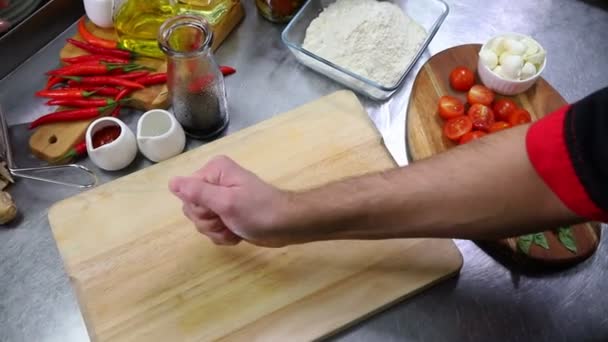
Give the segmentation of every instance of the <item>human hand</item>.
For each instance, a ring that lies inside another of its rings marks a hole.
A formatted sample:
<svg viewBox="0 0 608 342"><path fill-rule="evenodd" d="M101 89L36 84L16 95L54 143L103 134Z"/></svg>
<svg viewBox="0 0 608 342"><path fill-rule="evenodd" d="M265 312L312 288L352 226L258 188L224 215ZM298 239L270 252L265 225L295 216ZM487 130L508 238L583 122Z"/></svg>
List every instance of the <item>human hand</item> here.
<svg viewBox="0 0 608 342"><path fill-rule="evenodd" d="M235 245L244 240L256 245L268 247L280 247L290 243L287 239L281 238L280 225L278 221L281 212L286 208L289 198L289 194L266 183L257 176L241 167L228 157L222 156L213 159L202 168L189 177L177 177L171 180L169 185L170 191L183 201L183 212L195 225L197 230L219 245Z"/></svg>

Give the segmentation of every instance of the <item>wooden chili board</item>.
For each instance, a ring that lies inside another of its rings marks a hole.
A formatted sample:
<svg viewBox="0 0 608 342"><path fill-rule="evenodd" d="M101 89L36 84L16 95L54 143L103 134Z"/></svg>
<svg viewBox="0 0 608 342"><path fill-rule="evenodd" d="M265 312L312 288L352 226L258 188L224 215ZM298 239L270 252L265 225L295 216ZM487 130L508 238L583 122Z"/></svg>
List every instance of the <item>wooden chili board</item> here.
<svg viewBox="0 0 608 342"><path fill-rule="evenodd" d="M208 144L58 203L49 210L49 223L70 280L74 286L91 339L97 341L309 341L328 335L457 273L462 265L462 256L450 239L400 239L369 241L330 241L276 248L262 248L243 243L234 247L216 247L197 232L183 214L180 201L168 192L167 183L174 176L191 174L216 155L227 155L265 180L281 188L292 190L305 189L346 177L397 167L381 141L381 137L355 95L349 91L340 91Z"/></svg>
<svg viewBox="0 0 608 342"><path fill-rule="evenodd" d="M41 159L51 162L55 162L67 153L71 147L82 140L88 126L93 120L84 120L79 122L56 123L44 125L38 128L32 135L29 142L32 153ZM167 108L170 102L166 85L156 85L134 92L131 96L134 101L128 105L138 109L147 110L154 108ZM213 27L214 35L213 50L217 49L244 16L243 6L239 2L217 26ZM87 26L94 35L107 39L117 39L115 29L104 29L96 26L88 21ZM149 58L140 58L135 62L153 68L158 72L166 72L166 62L162 60ZM70 44L66 44L60 53L59 59L74 57L87 54L85 51ZM80 35L76 34L73 38L81 40Z"/></svg>
<svg viewBox="0 0 608 342"><path fill-rule="evenodd" d="M453 47L443 51L434 56L424 65L414 81L407 114L406 131L406 144L410 160L415 161L427 158L455 146L449 139L445 138L442 132L443 122L437 112L437 103L442 95L451 95L457 97L466 103L466 93L456 92L450 88L448 78L451 70L458 66L464 66L476 71L480 44L471 44ZM574 226L572 230L578 249L576 253L572 253L561 244L553 231L544 232L550 249L545 249L533 243L528 254L523 253L517 246L517 238L511 238L493 242L484 242L484 245L497 250L525 263L533 262L543 264L563 265L576 263L589 257L598 247L600 234L599 224L590 223ZM562 107L566 102L556 90L541 77L534 86L526 92L510 98L530 112L531 116L535 120Z"/></svg>

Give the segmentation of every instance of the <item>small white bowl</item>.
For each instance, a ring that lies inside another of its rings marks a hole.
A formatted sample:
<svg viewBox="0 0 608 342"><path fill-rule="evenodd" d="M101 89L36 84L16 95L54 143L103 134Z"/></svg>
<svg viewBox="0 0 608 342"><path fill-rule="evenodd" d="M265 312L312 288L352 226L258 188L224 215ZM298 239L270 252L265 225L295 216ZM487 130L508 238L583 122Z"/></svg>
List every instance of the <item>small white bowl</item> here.
<svg viewBox="0 0 608 342"><path fill-rule="evenodd" d="M90 124L86 132L86 143L88 155L95 165L104 170L113 171L119 170L126 167L135 159L137 152L137 143L134 135L127 125L120 120L112 117L103 117ZM113 141L107 144L94 148L93 143L93 136L100 130L109 126L118 126L121 130L119 136Z"/></svg>
<svg viewBox="0 0 608 342"><path fill-rule="evenodd" d="M94 24L100 27L105 28L109 28L113 27L112 12L113 4L114 0L84 0L84 5L87 16Z"/></svg>
<svg viewBox="0 0 608 342"><path fill-rule="evenodd" d="M522 93L531 88L538 79L544 70L547 62L547 58L546 56L541 66L535 75L525 80L510 80L502 77L495 73L482 63L481 58L478 59L478 65L477 67L479 76L483 84L487 87L499 94L508 96ZM510 36L520 38L526 37L535 41L538 45L542 47L538 42L531 37L522 34L512 33L507 33L492 38L482 46L480 51L486 48L488 43L499 37L508 37Z"/></svg>
<svg viewBox="0 0 608 342"><path fill-rule="evenodd" d="M186 139L184 131L182 127L176 119L173 114L165 110L159 109L154 109L143 114L140 118L137 125L137 144L140 150L145 157L154 162L159 162L170 158L183 152L185 145Z"/></svg>

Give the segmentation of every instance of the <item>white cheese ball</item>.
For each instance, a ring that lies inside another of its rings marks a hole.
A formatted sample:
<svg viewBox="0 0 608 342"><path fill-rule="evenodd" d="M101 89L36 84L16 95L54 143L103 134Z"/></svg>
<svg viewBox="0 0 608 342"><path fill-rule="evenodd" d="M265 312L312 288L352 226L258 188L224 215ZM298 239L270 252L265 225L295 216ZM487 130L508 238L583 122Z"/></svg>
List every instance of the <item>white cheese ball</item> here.
<svg viewBox="0 0 608 342"><path fill-rule="evenodd" d="M502 73L505 78L516 80L519 79L524 63L522 56L514 55L504 54L504 58L501 54L500 64L502 68Z"/></svg>
<svg viewBox="0 0 608 342"><path fill-rule="evenodd" d="M504 77L502 73L502 67L499 65L498 65L493 69L491 70L497 75L503 78L504 78Z"/></svg>
<svg viewBox="0 0 608 342"><path fill-rule="evenodd" d="M546 56L546 52L543 50L541 50L536 53L526 57L526 61L535 65L540 68L544 61Z"/></svg>
<svg viewBox="0 0 608 342"><path fill-rule="evenodd" d="M521 74L520 76L522 80L528 79L529 78L533 76L537 73L537 70L533 63L527 62L526 62L522 68L521 70Z"/></svg>
<svg viewBox="0 0 608 342"><path fill-rule="evenodd" d="M504 42L504 38L502 37L497 37L488 42L487 49L491 50L492 51L498 56L502 54L505 50L503 42Z"/></svg>
<svg viewBox="0 0 608 342"><path fill-rule="evenodd" d="M479 56L483 64L487 66L488 68L492 70L493 69L497 66L498 62L498 58L496 54L492 51L487 49L483 49L485 50L480 51Z"/></svg>
<svg viewBox="0 0 608 342"><path fill-rule="evenodd" d="M510 54L522 56L526 51L526 47L527 46L515 39L510 38L506 38L508 39L505 39L503 44L506 52Z"/></svg>
<svg viewBox="0 0 608 342"><path fill-rule="evenodd" d="M526 47L526 52L525 50L524 56L528 56L532 55L536 53L541 49L539 45L533 40L530 38L526 37L521 40L521 41Z"/></svg>

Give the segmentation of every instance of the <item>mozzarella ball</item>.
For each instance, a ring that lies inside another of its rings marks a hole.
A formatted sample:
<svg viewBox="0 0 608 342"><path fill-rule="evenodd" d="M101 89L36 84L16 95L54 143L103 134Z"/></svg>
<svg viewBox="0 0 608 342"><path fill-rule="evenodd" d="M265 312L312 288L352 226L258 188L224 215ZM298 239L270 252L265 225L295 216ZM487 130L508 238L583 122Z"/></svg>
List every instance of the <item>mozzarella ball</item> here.
<svg viewBox="0 0 608 342"><path fill-rule="evenodd" d="M509 53L509 54L518 55L523 55L526 51L526 46L522 43L516 40L511 38L506 38L508 39L505 39L503 44L505 48L505 51Z"/></svg>
<svg viewBox="0 0 608 342"><path fill-rule="evenodd" d="M487 49L483 49L485 50L480 51L479 56L483 64L487 66L489 69L493 69L497 66L498 62L498 58L496 54L492 51Z"/></svg>

